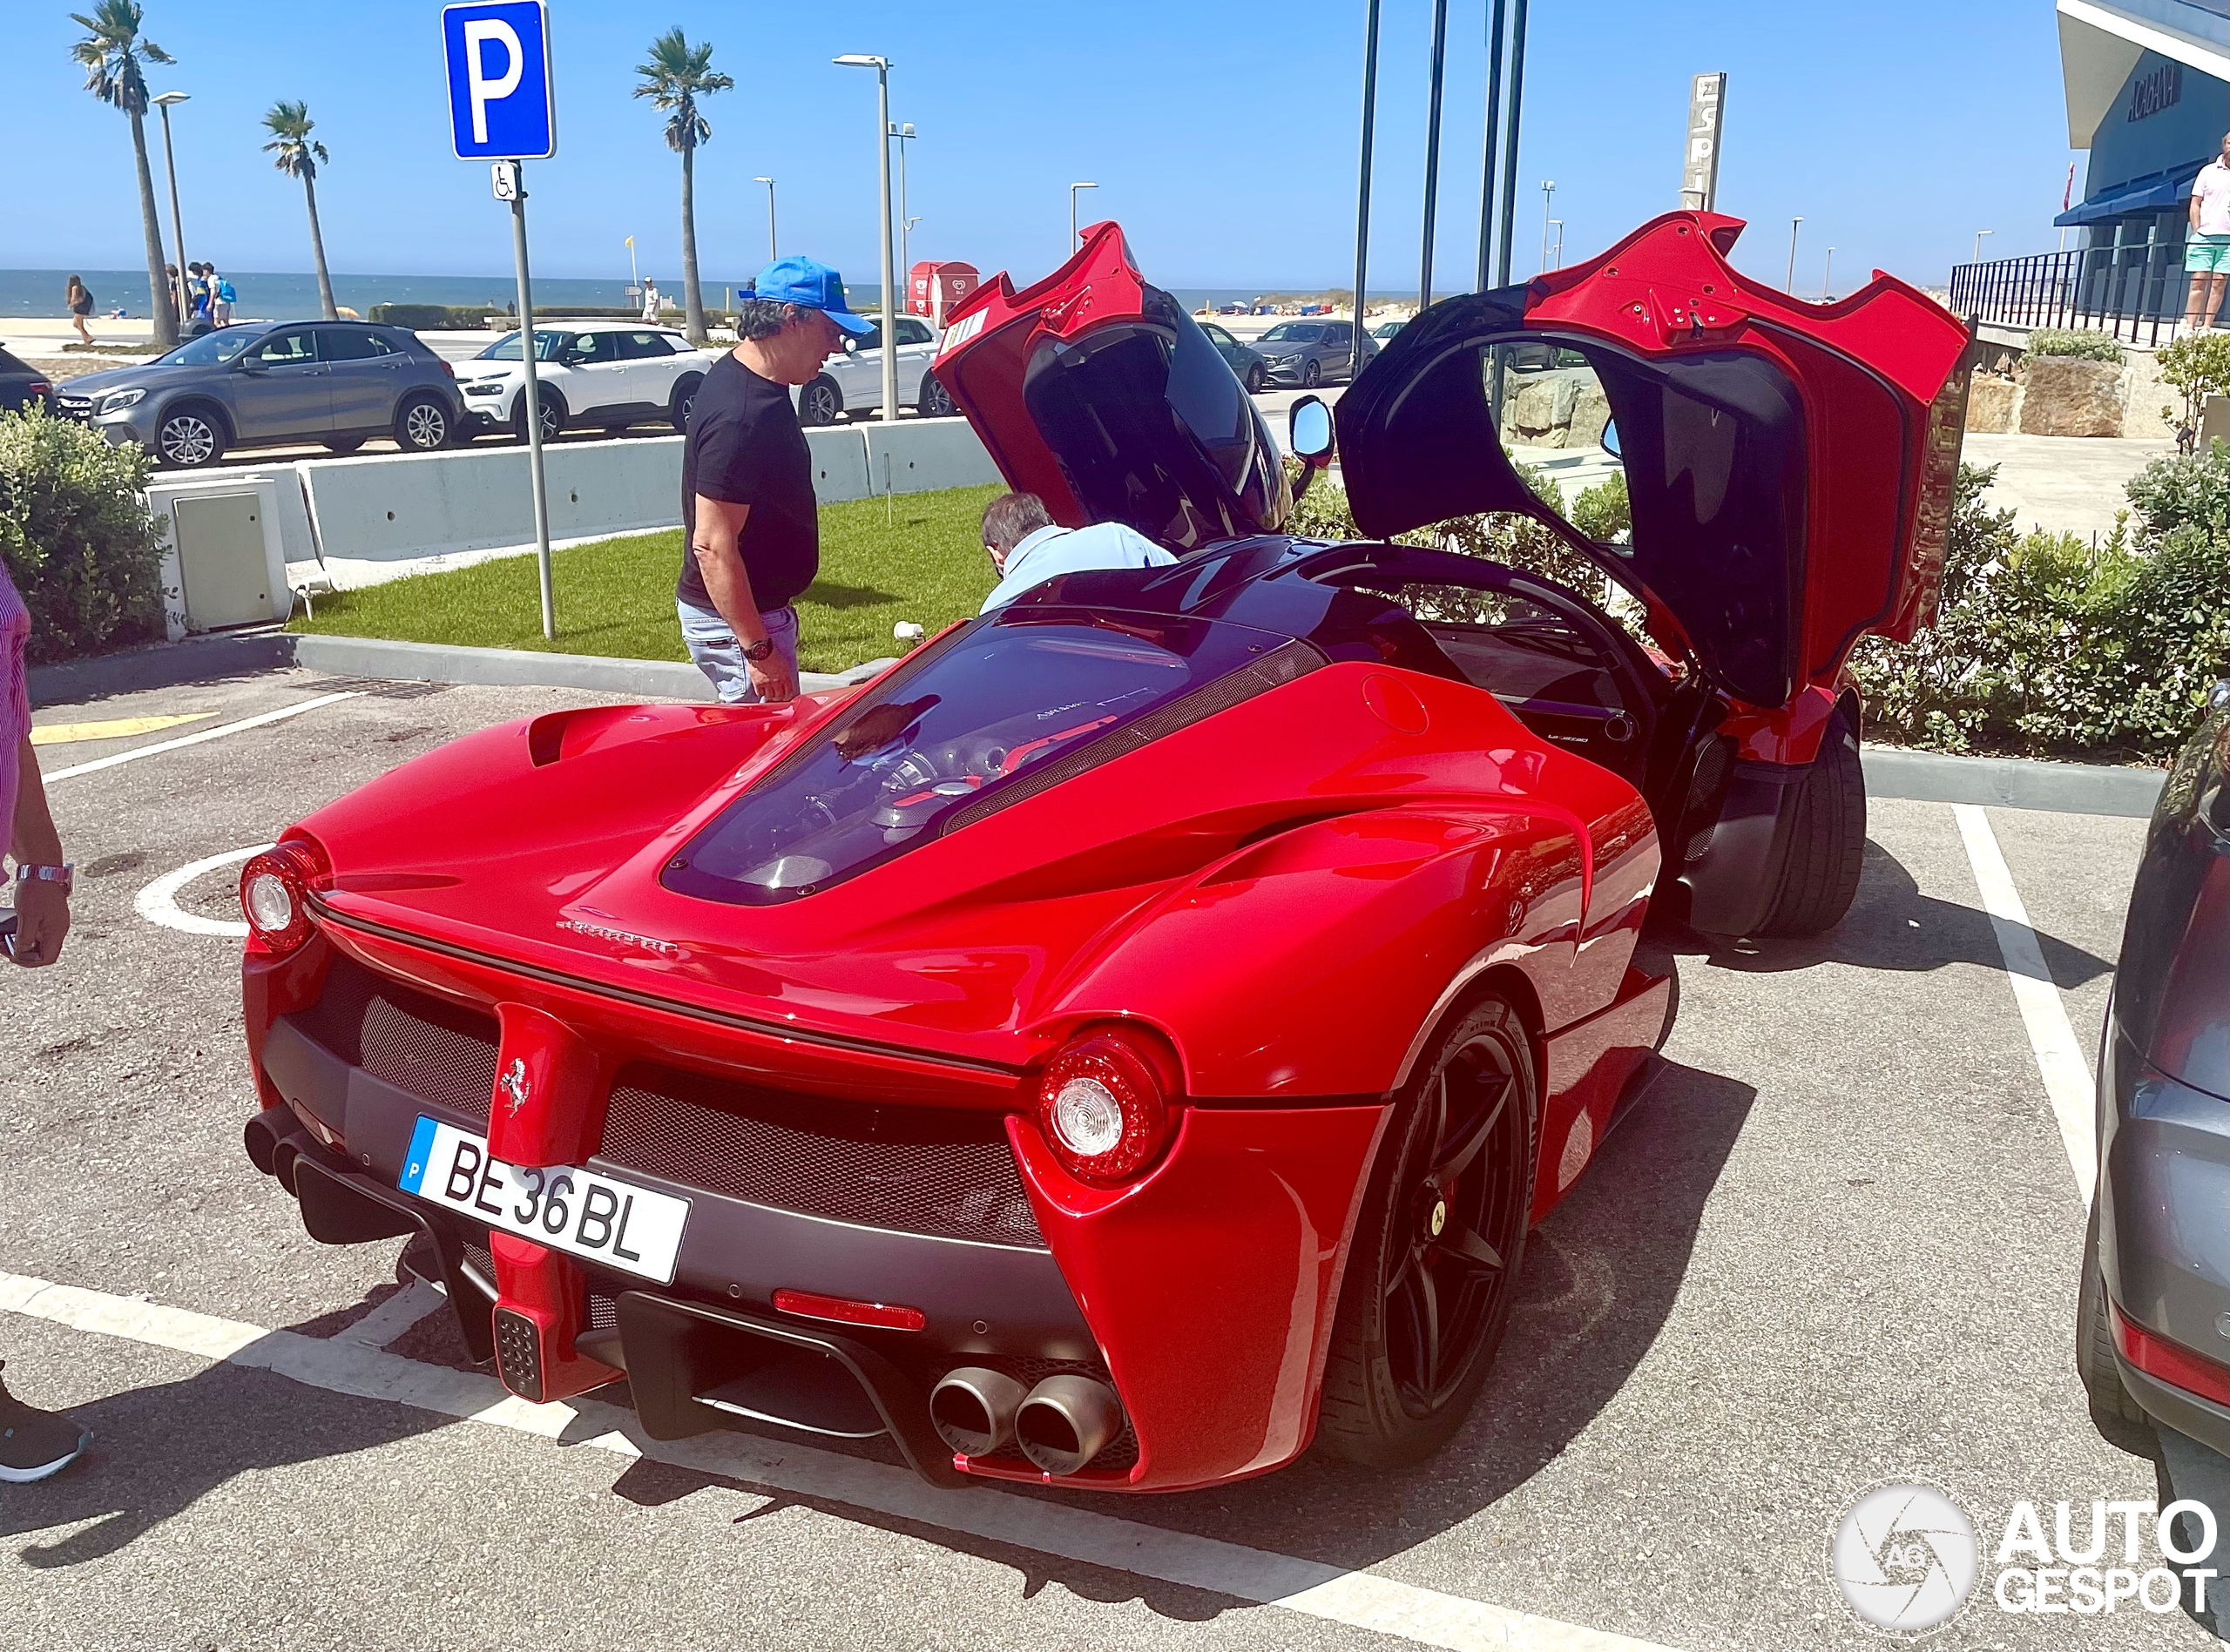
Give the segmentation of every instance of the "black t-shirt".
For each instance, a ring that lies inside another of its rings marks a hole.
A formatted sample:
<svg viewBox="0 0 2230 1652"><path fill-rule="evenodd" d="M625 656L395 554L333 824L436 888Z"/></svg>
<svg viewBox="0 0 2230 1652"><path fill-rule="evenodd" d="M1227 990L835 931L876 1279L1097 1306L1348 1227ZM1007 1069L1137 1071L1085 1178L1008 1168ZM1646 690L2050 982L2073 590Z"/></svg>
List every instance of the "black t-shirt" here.
<svg viewBox="0 0 2230 1652"><path fill-rule="evenodd" d="M788 605L812 583L819 567L817 507L808 448L787 388L753 373L730 354L724 354L707 374L693 403L685 441L681 480L684 542L677 597L704 610L713 607L692 550L696 496L751 506L739 548L758 609L769 612Z"/></svg>

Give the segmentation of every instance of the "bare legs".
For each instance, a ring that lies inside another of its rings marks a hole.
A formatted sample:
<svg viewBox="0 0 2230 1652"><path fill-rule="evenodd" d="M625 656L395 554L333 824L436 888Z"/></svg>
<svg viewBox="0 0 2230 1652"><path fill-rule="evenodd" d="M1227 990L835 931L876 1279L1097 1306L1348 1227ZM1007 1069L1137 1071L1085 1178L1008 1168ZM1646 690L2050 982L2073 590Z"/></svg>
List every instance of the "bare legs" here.
<svg viewBox="0 0 2230 1652"><path fill-rule="evenodd" d="M2200 272L2193 273L2190 280L2186 321L2186 330L2194 332L2212 327L2223 305L2227 287L2230 287L2230 273L2212 274Z"/></svg>

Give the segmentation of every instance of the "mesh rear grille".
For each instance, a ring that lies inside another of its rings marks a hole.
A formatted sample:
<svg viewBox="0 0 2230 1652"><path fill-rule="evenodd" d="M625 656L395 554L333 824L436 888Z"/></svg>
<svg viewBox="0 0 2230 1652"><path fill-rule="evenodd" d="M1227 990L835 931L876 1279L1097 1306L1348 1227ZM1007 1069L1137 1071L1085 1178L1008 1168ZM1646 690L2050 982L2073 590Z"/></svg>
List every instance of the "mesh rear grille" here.
<svg viewBox="0 0 2230 1652"><path fill-rule="evenodd" d="M608 1163L771 1207L875 1227L1029 1248L1045 1248L1019 1178L999 1115L859 1103L793 1096L647 1066L624 1069L612 1094L600 1155Z"/></svg>
<svg viewBox="0 0 2230 1652"><path fill-rule="evenodd" d="M500 1028L494 1016L448 1003L371 971L343 954L335 956L318 1003L291 1018L297 1028L341 1059L421 1099L466 1118L485 1131L497 1062Z"/></svg>
<svg viewBox="0 0 2230 1652"><path fill-rule="evenodd" d="M1733 770L1733 745L1723 736L1708 738L1700 750L1683 817L1691 827L1682 854L1683 863L1697 860L1708 847L1718 821L1719 811Z"/></svg>
<svg viewBox="0 0 2230 1652"><path fill-rule="evenodd" d="M953 812L939 828L939 836L948 835L1013 805L1023 802L1088 770L1122 757L1193 723L1200 721L1288 682L1325 663L1324 656L1311 644L1294 640L1260 659L1100 738L1071 754L1028 767L1018 779Z"/></svg>

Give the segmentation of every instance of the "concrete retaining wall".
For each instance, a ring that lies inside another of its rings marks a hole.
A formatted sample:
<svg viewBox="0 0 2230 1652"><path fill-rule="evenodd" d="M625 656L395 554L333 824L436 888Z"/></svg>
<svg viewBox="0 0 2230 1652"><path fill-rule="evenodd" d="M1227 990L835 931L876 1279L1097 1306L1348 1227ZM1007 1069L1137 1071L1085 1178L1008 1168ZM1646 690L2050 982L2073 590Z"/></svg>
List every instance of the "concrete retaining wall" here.
<svg viewBox="0 0 2230 1652"><path fill-rule="evenodd" d="M531 543L533 523L528 453L519 447L296 462L258 473L281 478L283 497L280 515L287 562L406 562ZM554 540L573 540L676 527L679 522L680 437L558 443L544 451L551 533ZM819 428L807 432L817 496L823 504L862 499L884 491L913 492L997 481L990 456L963 419Z"/></svg>

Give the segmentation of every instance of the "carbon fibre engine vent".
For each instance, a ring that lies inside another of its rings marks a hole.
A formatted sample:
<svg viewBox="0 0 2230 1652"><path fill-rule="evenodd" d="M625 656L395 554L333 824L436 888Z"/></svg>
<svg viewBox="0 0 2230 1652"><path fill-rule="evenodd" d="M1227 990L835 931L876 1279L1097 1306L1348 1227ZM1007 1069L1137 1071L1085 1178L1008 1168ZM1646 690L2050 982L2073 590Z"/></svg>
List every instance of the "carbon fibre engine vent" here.
<svg viewBox="0 0 2230 1652"><path fill-rule="evenodd" d="M368 969L345 954L335 954L318 1002L290 1017L296 1028L343 1061L416 1097L473 1122L476 1129L486 1129L497 1061L501 1029L494 1016L449 1003Z"/></svg>
<svg viewBox="0 0 2230 1652"><path fill-rule="evenodd" d="M1044 1249L999 1115L906 1106L885 1106L791 1095L643 1064L623 1069L612 1092L599 1156L606 1163L768 1207L873 1227L1024 1248Z"/></svg>
<svg viewBox="0 0 2230 1652"><path fill-rule="evenodd" d="M1700 748L1681 818L1690 829L1681 856L1684 864L1696 860L1708 849L1734 765L1733 743L1722 736L1709 737Z"/></svg>
<svg viewBox="0 0 2230 1652"><path fill-rule="evenodd" d="M1124 757L1167 735L1293 681L1326 663L1324 655L1310 644L1294 639L1246 667L1228 674L1062 757L1026 768L1019 778L949 813L938 830L940 837L948 835L1015 804L1025 801L1092 768Z"/></svg>

